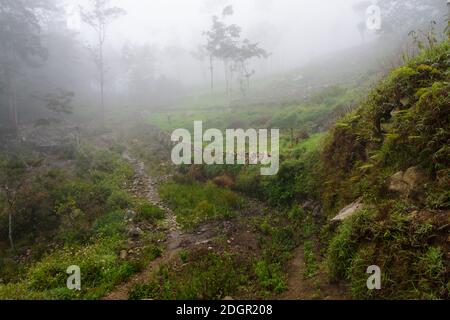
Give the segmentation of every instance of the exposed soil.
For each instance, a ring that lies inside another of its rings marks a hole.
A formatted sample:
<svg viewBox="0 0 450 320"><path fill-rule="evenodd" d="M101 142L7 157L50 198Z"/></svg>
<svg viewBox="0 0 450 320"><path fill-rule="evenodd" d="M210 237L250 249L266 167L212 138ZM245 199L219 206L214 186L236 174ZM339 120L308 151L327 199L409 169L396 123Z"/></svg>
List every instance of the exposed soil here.
<svg viewBox="0 0 450 320"><path fill-rule="evenodd" d="M164 210L166 214L166 218L163 224L163 229L166 235L164 242L164 248L162 256L151 262L143 270L124 283L115 288L112 292L105 296L103 300L127 300L130 291L134 285L148 282L154 274L158 272L160 266L177 258L180 250L184 248L191 249L202 247L212 250L219 246L224 247L243 254L256 254L258 250L258 236L252 229L248 217L258 215L262 215L269 209L262 203L255 200L248 200L245 206L241 209L240 216L231 220L210 222L202 225L193 232L184 232L176 220L175 213L160 199L157 186L171 177L165 176L154 178L149 176L146 172L144 163L126 152L123 157L132 164L135 170L135 174L132 185L131 190L135 197L145 197L153 204ZM288 266L288 291L274 297L278 299L294 300L325 299L345 299L346 288L340 284L330 284L319 275L311 279L305 279L303 275L305 268L303 246L299 246L293 253L293 257ZM215 239L220 235L226 240L219 244Z"/></svg>
<svg viewBox="0 0 450 320"><path fill-rule="evenodd" d="M162 256L150 262L144 270L134 276L126 282L118 286L110 293L103 300L124 300L128 299L128 294L131 288L136 284L143 283L150 279L153 274L158 271L161 264L168 262L178 255L180 250L184 248L207 245L223 226L227 230L226 222L218 222L205 224L197 229L195 232L183 232L176 220L176 217L172 210L163 203L157 191L157 185L169 177L163 177L155 179L146 174L144 163L132 157L129 153L125 153L124 158L132 164L135 170L135 176L133 180L132 192L136 196L147 198L149 202L159 207L164 210L166 214L166 218L164 222L164 227L166 234L166 238L164 242L164 250Z"/></svg>
<svg viewBox="0 0 450 320"><path fill-rule="evenodd" d="M294 250L293 257L289 263L288 270L288 289L276 298L283 300L310 300L314 299L329 300L343 300L348 299L345 293L347 289L343 283L329 283L323 274L320 270L314 278L305 278L304 275L305 267L303 246L300 246Z"/></svg>

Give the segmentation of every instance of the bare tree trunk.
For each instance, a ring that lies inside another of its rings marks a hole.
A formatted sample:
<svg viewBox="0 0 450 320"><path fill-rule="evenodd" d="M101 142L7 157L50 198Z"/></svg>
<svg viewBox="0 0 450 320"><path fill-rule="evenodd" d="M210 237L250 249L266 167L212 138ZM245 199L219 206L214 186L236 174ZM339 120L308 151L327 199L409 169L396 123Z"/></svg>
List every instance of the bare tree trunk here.
<svg viewBox="0 0 450 320"><path fill-rule="evenodd" d="M224 73L225 77L226 91L226 96L229 96L229 78L228 69L228 65L226 61L226 60L223 61L224 65Z"/></svg>
<svg viewBox="0 0 450 320"><path fill-rule="evenodd" d="M211 89L211 93L213 93L214 89L214 73L213 62L213 58L211 54L210 59L210 81Z"/></svg>
<svg viewBox="0 0 450 320"><path fill-rule="evenodd" d="M9 110L10 122L13 127L16 134L18 133L18 116L16 98L16 94L13 82L10 75L7 75L8 97Z"/></svg>
<svg viewBox="0 0 450 320"><path fill-rule="evenodd" d="M15 250L14 241L13 241L12 224L12 213L10 210L9 215L9 222L8 235L10 243L11 248L14 252Z"/></svg>
<svg viewBox="0 0 450 320"><path fill-rule="evenodd" d="M100 76L100 80L101 100L101 114L102 124L103 128L105 124L105 114L104 95L104 84L105 80L103 54L103 45L104 44L100 43L99 52Z"/></svg>

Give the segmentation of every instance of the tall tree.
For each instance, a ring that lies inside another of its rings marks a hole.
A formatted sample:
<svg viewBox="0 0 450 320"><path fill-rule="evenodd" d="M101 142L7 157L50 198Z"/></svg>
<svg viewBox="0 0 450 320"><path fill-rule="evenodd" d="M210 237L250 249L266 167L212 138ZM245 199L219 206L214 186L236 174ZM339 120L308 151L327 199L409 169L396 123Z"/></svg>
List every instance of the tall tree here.
<svg viewBox="0 0 450 320"><path fill-rule="evenodd" d="M255 70L249 70L249 61L254 58L267 58L269 55L264 49L260 48L258 44L249 41L251 40L245 39L240 46L236 48L236 52L233 56L235 65L234 69L238 71L241 92L245 96L247 91L250 89L250 78L255 74Z"/></svg>
<svg viewBox="0 0 450 320"><path fill-rule="evenodd" d="M255 43L251 43L248 39L241 41L242 28L235 24L227 25L226 18L233 15L234 11L232 6L228 6L223 9L221 17L215 16L212 17L212 26L210 30L204 33L207 39L206 49L209 54L210 58L211 90L214 88L213 83L214 78L213 71L213 60L218 59L222 61L224 65L224 70L227 96L231 97L232 91L231 85L233 78L233 73L237 70L240 76L241 89L244 87L243 84L249 85L250 77L254 74L254 70L249 72L248 67L248 62L253 58L261 58L269 55Z"/></svg>
<svg viewBox="0 0 450 320"><path fill-rule="evenodd" d="M90 11L86 11L81 7L81 16L83 21L90 26L91 26L95 33L97 39L94 45L87 47L91 53L99 74L100 97L101 99L101 111L102 119L104 122L105 114L104 95L106 70L105 65L104 52L107 35L107 31L108 27L113 21L126 14L125 9L110 6L110 0L90 0L92 7Z"/></svg>
<svg viewBox="0 0 450 320"><path fill-rule="evenodd" d="M17 76L19 72L24 65L31 65L36 62L36 59L45 59L47 55L45 48L41 45L41 36L40 19L45 12L54 8L50 1L40 0L0 0L0 78L4 86L4 94L6 95L9 112L9 123L17 134L19 123L19 116L17 102Z"/></svg>
<svg viewBox="0 0 450 320"><path fill-rule="evenodd" d="M0 195L3 199L6 206L4 209L8 217L8 236L11 248L14 252L15 248L13 234L13 221L16 210L16 205L17 195L24 182L26 170L26 165L22 161L15 159L0 159Z"/></svg>
<svg viewBox="0 0 450 320"><path fill-rule="evenodd" d="M211 83L211 92L214 88L214 59L219 59L224 63L226 83L228 92L229 79L228 74L228 64L232 57L236 49L236 46L239 40L241 32L241 28L235 24L229 25L226 24L225 19L234 13L232 6L228 6L223 9L221 17L214 15L212 18L212 24L211 29L203 33L205 34L207 43L205 47L209 55Z"/></svg>

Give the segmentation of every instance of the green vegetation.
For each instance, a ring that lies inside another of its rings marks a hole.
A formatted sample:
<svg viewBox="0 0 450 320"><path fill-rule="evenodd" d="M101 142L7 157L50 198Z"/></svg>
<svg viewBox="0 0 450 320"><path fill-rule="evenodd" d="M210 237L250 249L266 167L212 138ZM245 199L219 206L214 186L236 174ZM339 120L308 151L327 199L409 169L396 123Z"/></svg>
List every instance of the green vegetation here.
<svg viewBox="0 0 450 320"><path fill-rule="evenodd" d="M195 250L190 252L185 259L184 264L187 266L180 272L176 270L181 267L177 264L162 265L155 278L149 283L136 285L130 293L129 298L133 300L146 299L158 299L169 300L176 299L187 300L210 299L219 299L236 294L239 290L247 290L248 280L251 273L251 265L247 259L237 254L229 253L225 252L221 253L215 253L204 250Z"/></svg>
<svg viewBox="0 0 450 320"><path fill-rule="evenodd" d="M160 188L160 193L163 199L172 206L177 216L177 220L184 228L191 229L196 227L203 222L223 218L232 218L235 214L235 210L240 207L241 201L239 197L231 191L219 188L211 183L205 185L195 182L190 184L167 183Z"/></svg>
<svg viewBox="0 0 450 320"><path fill-rule="evenodd" d="M145 203L140 204L137 211L138 213L138 217L139 219L151 222L155 222L164 218L165 214L164 210L160 209L160 208L148 203L143 202Z"/></svg>
<svg viewBox="0 0 450 320"><path fill-rule="evenodd" d="M330 215L360 196L364 197L364 202L372 207L361 212L341 225L333 236L328 248L328 266L333 277L349 279L353 296L360 298L445 299L449 296L448 267L443 252L448 252L449 194L449 164L448 142L450 138L449 94L450 45L448 41L425 51L406 65L394 71L374 89L358 110L348 115L337 123L326 144L323 154L323 175L325 180L322 199L325 210ZM409 189L394 192L389 189L390 175L413 167L417 185L409 184ZM378 265L383 273L383 290L367 291L365 269L372 264Z"/></svg>
<svg viewBox="0 0 450 320"><path fill-rule="evenodd" d="M132 168L116 154L108 151L97 151L90 149L83 149L78 153L74 166L65 171L52 169L34 174L28 184L24 184L17 190L18 194L14 217L14 235L16 242L16 252L20 254L30 253L30 262L24 265L8 255L1 257L1 272L0 299L98 299L141 268L142 262L152 260L160 254L155 239L143 239L143 249L141 254L125 259L119 257L120 250L128 250L124 209L138 206L139 219L153 222L163 217L161 210L144 203L136 203L122 187L132 176ZM65 270L72 265L80 266L82 276L82 291L74 291L67 289L66 282L68 275ZM2 228L8 224L2 222Z"/></svg>
<svg viewBox="0 0 450 320"><path fill-rule="evenodd" d="M302 106L280 108L280 115L273 114L265 121L283 127L280 172L274 177L261 177L257 167L245 166L193 166L180 168L174 183L168 184L161 189L163 196L175 208L179 221L186 227L192 227L213 217L230 217L230 208L237 208L227 200L232 190L267 201L271 205L287 212L283 219L289 218L292 226L284 228L274 216L254 218L253 224L261 235L259 240L261 252L253 264L252 273L261 295L266 296L287 289L284 268L292 252L302 238L305 265L304 278L313 278L325 265L331 280L345 280L350 283L351 293L355 298L399 298L403 299L448 297L448 269L445 254L448 250L445 237L449 222L448 212L449 204L449 158L447 143L449 139L449 43L445 42L427 50L404 66L395 70L374 89L356 110L343 116L328 134L315 131L323 115L330 116L357 96L349 90L333 87L315 96ZM411 187L405 195L389 189L390 176L400 171L405 172L410 167L425 183ZM361 196L366 208L344 222L336 229L329 225L328 219L335 216L341 209ZM371 265L378 265L382 271L382 290L366 290L367 267ZM212 127L220 122L220 128L233 124L225 113L208 117L207 125ZM244 128L253 124L255 114L243 114L241 110L233 114ZM310 203L323 209L300 209L298 203ZM296 131L306 126L306 131ZM311 214L315 210L315 219Z"/></svg>

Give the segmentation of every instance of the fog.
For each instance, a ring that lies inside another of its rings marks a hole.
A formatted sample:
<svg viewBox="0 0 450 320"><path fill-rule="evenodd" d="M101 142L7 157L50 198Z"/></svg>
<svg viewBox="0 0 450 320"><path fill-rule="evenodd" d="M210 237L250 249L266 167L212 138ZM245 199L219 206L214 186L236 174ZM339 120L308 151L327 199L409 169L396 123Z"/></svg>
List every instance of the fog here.
<svg viewBox="0 0 450 320"><path fill-rule="evenodd" d="M415 34L426 38L443 30L446 14L446 2L442 0L412 0L408 2L397 0L238 0L54 0L34 0L15 2L11 0L0 0L0 82L5 89L0 91L0 114L5 123L17 127L20 122L37 118L63 102L74 101L75 111L91 119L90 111L95 110L104 114L107 109L115 106L124 110L123 106L152 110L172 107L182 97L195 97L210 94L210 105L231 105L234 101L255 98L264 103L303 99L310 95L304 89L318 88L336 84L338 77L347 78L344 70L352 68L350 74L371 77L367 72L371 63L375 51L380 59L391 65L399 62L389 60L387 47L398 47L395 52L396 60L405 52L398 46L406 41L411 30L419 30ZM370 21L367 10L374 3L380 9L379 18ZM315 70L310 70L309 78L300 85L296 82L306 76L299 69L314 66ZM323 60L335 57L340 59L326 65ZM273 83L274 76L289 81ZM253 86L255 81L265 82L266 86ZM367 23L381 22L373 28Z"/></svg>
<svg viewBox="0 0 450 320"><path fill-rule="evenodd" d="M173 66L160 66L160 72L179 78L185 84L201 82L205 79L195 66L198 62L191 58L190 53L196 50L198 46L204 44L203 32L211 27L211 15L220 15L222 9L228 5L233 5L234 15L226 21L242 26L242 35L256 42L271 54L269 58L256 66L259 75L287 70L305 64L312 58L360 44L360 36L355 26L360 18L352 7L359 0L327 0L323 1L307 0L189 0L167 0L163 1L137 0L114 0L113 4L126 10L127 14L111 24L108 40L110 46L119 52L125 43L142 44L149 44L162 51L172 48L178 48L178 68L177 72ZM68 25L79 32L83 39L89 39L90 29L80 20L78 6L89 7L89 1L70 1L68 7Z"/></svg>

